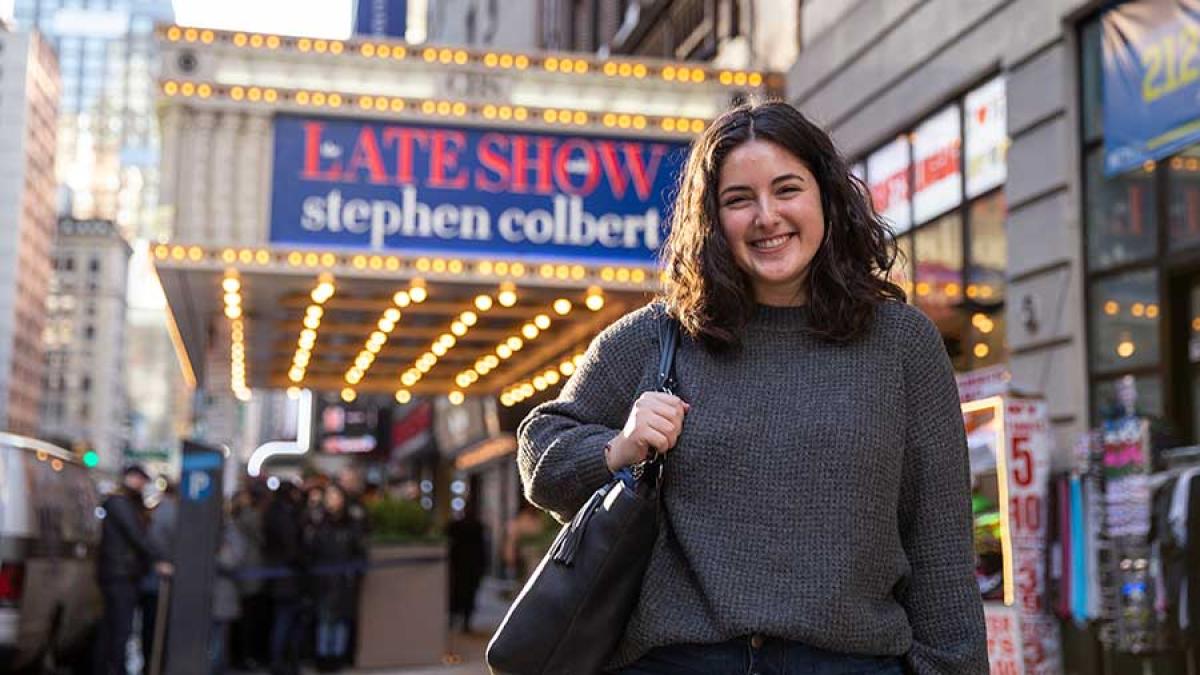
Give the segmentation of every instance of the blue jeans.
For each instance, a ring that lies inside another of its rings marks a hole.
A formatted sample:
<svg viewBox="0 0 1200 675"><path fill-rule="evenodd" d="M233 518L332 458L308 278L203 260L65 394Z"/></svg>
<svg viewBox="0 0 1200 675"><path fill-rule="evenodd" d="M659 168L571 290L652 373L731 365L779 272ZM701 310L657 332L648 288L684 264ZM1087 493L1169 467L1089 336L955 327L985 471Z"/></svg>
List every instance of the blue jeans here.
<svg viewBox="0 0 1200 675"><path fill-rule="evenodd" d="M752 636L717 644L685 644L662 647L653 650L631 665L619 671L619 675L863 675L903 675L902 659L896 656L863 656L842 654L823 650L790 641Z"/></svg>
<svg viewBox="0 0 1200 675"><path fill-rule="evenodd" d="M349 633L348 622L319 617L317 624L316 656L320 658L342 658L346 656Z"/></svg>

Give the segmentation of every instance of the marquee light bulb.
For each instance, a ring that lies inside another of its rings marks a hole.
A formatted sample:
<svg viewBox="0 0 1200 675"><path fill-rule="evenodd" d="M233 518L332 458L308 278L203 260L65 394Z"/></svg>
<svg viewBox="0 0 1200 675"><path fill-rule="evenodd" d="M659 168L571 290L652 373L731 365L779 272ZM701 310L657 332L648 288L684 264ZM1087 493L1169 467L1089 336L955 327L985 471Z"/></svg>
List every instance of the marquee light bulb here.
<svg viewBox="0 0 1200 675"><path fill-rule="evenodd" d="M456 321L451 324L451 332L456 336L460 337L466 334L468 330L466 325L460 321Z"/></svg>
<svg viewBox="0 0 1200 675"><path fill-rule="evenodd" d="M586 299L585 303L589 310L594 311L598 311L603 308L605 302L603 296L598 294L593 295L589 295Z"/></svg>
<svg viewBox="0 0 1200 675"><path fill-rule="evenodd" d="M431 347L431 351L439 357L444 356L448 349L440 342L436 342ZM420 364L417 366L420 367Z"/></svg>
<svg viewBox="0 0 1200 675"><path fill-rule="evenodd" d="M415 286L409 291L409 295L412 301L419 304L425 301L428 296L426 289L420 286Z"/></svg>
<svg viewBox="0 0 1200 675"><path fill-rule="evenodd" d="M511 357L513 353L512 349L506 344L501 344L495 349L497 356L501 359L507 359Z"/></svg>
<svg viewBox="0 0 1200 675"><path fill-rule="evenodd" d="M518 351L522 348L524 343L521 338L514 336L509 338L506 342L507 346L513 351Z"/></svg>
<svg viewBox="0 0 1200 675"><path fill-rule="evenodd" d="M475 298L474 304L481 312L485 312L491 309L493 305L493 301L491 297L487 295L480 295Z"/></svg>
<svg viewBox="0 0 1200 675"><path fill-rule="evenodd" d="M500 304L505 307L511 307L517 303L517 296L515 292L511 290L500 291L497 298Z"/></svg>
<svg viewBox="0 0 1200 675"><path fill-rule="evenodd" d="M384 317L388 320L394 323L398 321L401 317L401 313L398 309L394 308L388 308L384 313Z"/></svg>
<svg viewBox="0 0 1200 675"><path fill-rule="evenodd" d="M537 328L541 330L545 330L549 328L551 324L551 321L550 317L544 314L540 314L534 318L534 323Z"/></svg>
<svg viewBox="0 0 1200 675"><path fill-rule="evenodd" d="M451 391L448 397L449 402L454 405L459 405L463 403L465 399L463 392L455 390L457 391Z"/></svg>
<svg viewBox="0 0 1200 675"><path fill-rule="evenodd" d="M521 332L527 340L534 340L539 334L539 330L533 323L527 323L522 326Z"/></svg>
<svg viewBox="0 0 1200 675"><path fill-rule="evenodd" d="M238 279L234 277L226 277L222 283L222 287L225 293L237 293L240 289L240 283Z"/></svg>
<svg viewBox="0 0 1200 675"><path fill-rule="evenodd" d="M470 327L474 326L478 320L478 316L474 312L466 311L460 315L459 319L465 326Z"/></svg>
<svg viewBox="0 0 1200 675"><path fill-rule="evenodd" d="M404 389L396 391L395 400L400 404L406 404L410 402L412 397L410 392Z"/></svg>
<svg viewBox="0 0 1200 675"><path fill-rule="evenodd" d="M399 291L394 294L393 299L394 304L402 308L408 307L411 304L412 300L407 292L403 291Z"/></svg>
<svg viewBox="0 0 1200 675"><path fill-rule="evenodd" d="M443 345L447 349L454 347L456 343L456 338L452 335L447 333L441 335L438 339L438 343Z"/></svg>

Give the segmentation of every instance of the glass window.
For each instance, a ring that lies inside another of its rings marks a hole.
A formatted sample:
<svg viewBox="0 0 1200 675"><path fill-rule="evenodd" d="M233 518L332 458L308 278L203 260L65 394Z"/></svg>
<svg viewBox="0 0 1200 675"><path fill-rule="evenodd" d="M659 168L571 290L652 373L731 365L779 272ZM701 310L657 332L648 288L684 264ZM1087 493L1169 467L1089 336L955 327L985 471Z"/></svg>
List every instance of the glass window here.
<svg viewBox="0 0 1200 675"><path fill-rule="evenodd" d="M976 368L1003 362L1007 357L1005 314L1006 237L1005 232L1006 206L1003 192L999 191L970 203L968 216L969 240L969 259L966 275L966 305L971 314L970 333L972 367Z"/></svg>
<svg viewBox="0 0 1200 675"><path fill-rule="evenodd" d="M1103 83L1101 22L1097 19L1084 25L1081 37L1081 48L1083 99L1083 128L1085 140L1099 139L1103 132Z"/></svg>
<svg viewBox="0 0 1200 675"><path fill-rule="evenodd" d="M1157 418L1164 418L1163 392L1162 379L1156 375L1141 375L1133 377L1131 392L1136 414ZM1093 388L1093 410L1097 421L1114 418L1123 415L1125 411L1119 391L1123 388L1120 384L1122 377L1097 382Z"/></svg>
<svg viewBox="0 0 1200 675"><path fill-rule="evenodd" d="M1102 269L1125 263L1152 257L1157 249L1157 225L1154 204L1153 162L1141 169L1110 178L1103 174L1103 148L1096 148L1086 158L1086 203L1089 261L1093 269Z"/></svg>
<svg viewBox="0 0 1200 675"><path fill-rule="evenodd" d="M1169 240L1171 249L1183 248L1200 244L1200 146L1192 146L1166 163L1169 167L1168 178L1168 202Z"/></svg>
<svg viewBox="0 0 1200 675"><path fill-rule="evenodd" d="M1159 341L1160 311L1158 304L1159 293L1157 271L1144 270L1098 280L1093 285L1089 311L1091 320L1091 360L1093 369L1098 372L1111 372L1128 370L1136 367L1157 365L1160 353Z"/></svg>
<svg viewBox="0 0 1200 675"><path fill-rule="evenodd" d="M961 113L958 104L952 104L918 125L912 135L912 151L914 167L914 184L912 200L913 219L916 224L922 223L962 203L961 144Z"/></svg>
<svg viewBox="0 0 1200 675"><path fill-rule="evenodd" d="M1193 285L1190 292L1190 312L1188 320L1188 360L1191 367L1192 409L1192 421L1193 439L1200 437L1200 367L1196 367L1200 362L1200 285Z"/></svg>
<svg viewBox="0 0 1200 675"><path fill-rule="evenodd" d="M960 212L954 211L915 231L913 244L915 261L914 285L914 301L917 307L926 313L938 327L956 370L967 369L967 363L963 332L963 317L961 306L963 271L962 224Z"/></svg>

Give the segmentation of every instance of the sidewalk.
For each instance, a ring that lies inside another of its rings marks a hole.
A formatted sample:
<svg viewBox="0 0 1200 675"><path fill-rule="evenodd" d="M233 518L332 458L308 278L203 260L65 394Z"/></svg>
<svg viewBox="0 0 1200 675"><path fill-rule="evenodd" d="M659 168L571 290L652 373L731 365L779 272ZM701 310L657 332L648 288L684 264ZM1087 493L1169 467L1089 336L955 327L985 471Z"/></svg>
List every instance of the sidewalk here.
<svg viewBox="0 0 1200 675"><path fill-rule="evenodd" d="M348 671L359 675L490 675L484 659L484 654L488 640L502 621L508 607L508 601L502 596L512 583L485 577L477 597L477 607L473 622L474 633L468 636L456 631L450 635L450 653L446 656L444 665L400 669Z"/></svg>

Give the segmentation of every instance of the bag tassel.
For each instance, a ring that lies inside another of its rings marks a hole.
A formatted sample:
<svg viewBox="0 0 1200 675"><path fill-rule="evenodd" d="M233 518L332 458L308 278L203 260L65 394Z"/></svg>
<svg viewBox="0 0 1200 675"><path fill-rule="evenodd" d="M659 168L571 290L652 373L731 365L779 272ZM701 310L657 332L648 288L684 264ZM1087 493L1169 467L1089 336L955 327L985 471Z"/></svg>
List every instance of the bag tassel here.
<svg viewBox="0 0 1200 675"><path fill-rule="evenodd" d="M580 510L569 524L565 526L563 531L554 543L550 553L553 560L569 567L573 562L585 532L588 522L610 490L605 488L594 493Z"/></svg>

